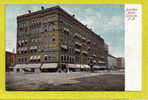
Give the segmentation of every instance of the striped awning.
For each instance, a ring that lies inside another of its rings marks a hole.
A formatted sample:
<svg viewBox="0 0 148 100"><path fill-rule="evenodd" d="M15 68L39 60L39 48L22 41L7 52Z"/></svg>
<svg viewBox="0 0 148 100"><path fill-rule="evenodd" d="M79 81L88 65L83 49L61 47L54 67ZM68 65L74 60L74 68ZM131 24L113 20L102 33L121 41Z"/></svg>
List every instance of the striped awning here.
<svg viewBox="0 0 148 100"><path fill-rule="evenodd" d="M82 37L82 40L86 40L86 38L84 37Z"/></svg>
<svg viewBox="0 0 148 100"><path fill-rule="evenodd" d="M24 43L26 41L23 40L20 42Z"/></svg>
<svg viewBox="0 0 148 100"><path fill-rule="evenodd" d="M33 56L31 56L30 59L31 61L33 58Z"/></svg>
<svg viewBox="0 0 148 100"><path fill-rule="evenodd" d="M37 58L37 56L35 56L34 55L33 60L36 60Z"/></svg>
<svg viewBox="0 0 148 100"><path fill-rule="evenodd" d="M24 51L24 48L21 48L21 51Z"/></svg>
<svg viewBox="0 0 148 100"><path fill-rule="evenodd" d="M96 57L96 54L94 54L93 57Z"/></svg>
<svg viewBox="0 0 148 100"><path fill-rule="evenodd" d="M81 46L82 46L82 44L78 42L75 42L76 45Z"/></svg>
<svg viewBox="0 0 148 100"><path fill-rule="evenodd" d="M85 51L82 51L83 54L87 54L89 52Z"/></svg>
<svg viewBox="0 0 148 100"><path fill-rule="evenodd" d="M68 49L66 45L61 45L61 48L66 49Z"/></svg>
<svg viewBox="0 0 148 100"><path fill-rule="evenodd" d="M76 52L80 52L80 49L75 49Z"/></svg>

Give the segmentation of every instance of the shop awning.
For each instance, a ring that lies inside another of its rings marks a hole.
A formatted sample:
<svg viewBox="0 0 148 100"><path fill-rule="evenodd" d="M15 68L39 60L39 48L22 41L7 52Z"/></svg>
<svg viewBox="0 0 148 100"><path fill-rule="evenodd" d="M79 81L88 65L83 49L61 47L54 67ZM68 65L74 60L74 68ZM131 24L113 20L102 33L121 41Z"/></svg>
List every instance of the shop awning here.
<svg viewBox="0 0 148 100"><path fill-rule="evenodd" d="M106 62L100 61L97 62L100 64L104 64Z"/></svg>
<svg viewBox="0 0 148 100"><path fill-rule="evenodd" d="M93 68L98 68L96 69L102 68L106 68L106 66L96 65L94 65Z"/></svg>
<svg viewBox="0 0 148 100"><path fill-rule="evenodd" d="M77 69L78 68L81 68L81 65L80 64L76 64Z"/></svg>
<svg viewBox="0 0 148 100"><path fill-rule="evenodd" d="M97 68L98 69L102 67L98 65L94 65L93 68Z"/></svg>
<svg viewBox="0 0 148 100"><path fill-rule="evenodd" d="M76 64L68 64L68 66L67 64L68 68L77 68Z"/></svg>
<svg viewBox="0 0 148 100"><path fill-rule="evenodd" d="M45 63L47 64L43 64L41 67L41 69L48 69L53 68L57 68L57 63Z"/></svg>
<svg viewBox="0 0 148 100"><path fill-rule="evenodd" d="M83 65L85 69L86 68L90 68L90 66L88 65Z"/></svg>
<svg viewBox="0 0 148 100"><path fill-rule="evenodd" d="M26 68L40 68L41 66L41 64L27 64Z"/></svg>
<svg viewBox="0 0 148 100"><path fill-rule="evenodd" d="M28 64L17 64L12 68L25 68L27 65Z"/></svg>

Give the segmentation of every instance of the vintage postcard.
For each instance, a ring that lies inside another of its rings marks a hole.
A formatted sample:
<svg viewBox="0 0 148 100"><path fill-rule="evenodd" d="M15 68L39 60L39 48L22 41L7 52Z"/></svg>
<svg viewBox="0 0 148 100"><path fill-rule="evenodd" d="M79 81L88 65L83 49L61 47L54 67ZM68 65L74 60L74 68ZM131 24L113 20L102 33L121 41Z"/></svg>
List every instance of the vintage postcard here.
<svg viewBox="0 0 148 100"><path fill-rule="evenodd" d="M88 0L85 2L72 0L68 1L65 0L61 1L53 0L55 1L29 0L14 0L14 2L9 0L0 0L0 33L1 42L0 49L1 53L0 86L0 99L13 100L39 100L43 99L56 100L106 100L115 100L115 98L118 100L131 100L135 99L143 100L139 98L146 99L148 92L147 67L147 62L148 54L146 53L147 49L146 20L147 15L146 12L147 7L145 2L140 0L132 1L128 0L120 1L114 1L106 2L108 1Z"/></svg>
<svg viewBox="0 0 148 100"><path fill-rule="evenodd" d="M6 90L9 91L130 91L141 90L141 5L109 4L98 4L92 5L90 4L86 5L82 4L58 5L41 5L43 4L37 5L33 4L29 5L25 4L25 5L16 4L14 5L7 5L6 8Z"/></svg>

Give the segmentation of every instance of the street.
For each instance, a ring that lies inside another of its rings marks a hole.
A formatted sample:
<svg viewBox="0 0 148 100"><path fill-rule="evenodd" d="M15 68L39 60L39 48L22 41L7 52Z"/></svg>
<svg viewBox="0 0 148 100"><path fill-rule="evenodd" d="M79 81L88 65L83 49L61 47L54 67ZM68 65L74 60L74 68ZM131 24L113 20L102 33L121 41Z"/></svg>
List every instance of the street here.
<svg viewBox="0 0 148 100"><path fill-rule="evenodd" d="M7 72L6 75L6 90L9 91L124 91L124 79L125 79L124 75L124 71L119 71L119 70L117 71L101 71L93 73L87 72L79 72L61 73L21 73Z"/></svg>

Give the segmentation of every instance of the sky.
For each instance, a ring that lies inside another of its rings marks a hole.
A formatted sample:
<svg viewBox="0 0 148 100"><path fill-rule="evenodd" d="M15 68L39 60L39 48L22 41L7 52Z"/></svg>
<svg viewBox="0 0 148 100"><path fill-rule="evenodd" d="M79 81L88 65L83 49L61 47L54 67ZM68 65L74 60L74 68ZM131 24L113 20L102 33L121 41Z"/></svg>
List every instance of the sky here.
<svg viewBox="0 0 148 100"><path fill-rule="evenodd" d="M77 5L71 4L72 5L66 4L62 5L58 5L61 7L65 10L70 14L72 15L74 14L76 19L78 19L81 23L85 25L87 24L88 28L92 28L93 31L97 34L101 36L105 41L105 43L107 43L109 47L109 54L110 54L116 57L124 57L124 53L125 49L124 47L125 43L125 33L124 12L124 5L115 5L107 4L109 5L101 4L95 4L87 5L81 4ZM41 6L45 6L43 7L46 8L52 7L57 5L46 4L40 5L42 4L31 5L33 4L26 4L20 5L12 4L6 6L6 50L9 51L13 51L13 53L16 49L16 42L17 26L17 22L16 20L17 16L22 15L28 13L28 10L31 10L32 12L36 11L41 10Z"/></svg>

